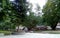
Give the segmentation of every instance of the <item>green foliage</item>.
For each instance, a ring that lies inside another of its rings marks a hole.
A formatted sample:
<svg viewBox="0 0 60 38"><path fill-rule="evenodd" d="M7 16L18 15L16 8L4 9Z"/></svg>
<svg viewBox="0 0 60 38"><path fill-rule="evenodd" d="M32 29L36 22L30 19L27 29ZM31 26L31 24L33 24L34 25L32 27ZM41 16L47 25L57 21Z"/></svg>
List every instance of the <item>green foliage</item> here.
<svg viewBox="0 0 60 38"><path fill-rule="evenodd" d="M21 24L23 19L23 21L24 21L26 14L27 11L26 0L24 1L20 0L22 1L19 1L19 5L22 4L20 5L24 8L19 8L22 10L18 12L17 12L19 9L16 10L14 6L13 6L9 0L0 0L0 30L6 30L11 29L15 29L16 26Z"/></svg>
<svg viewBox="0 0 60 38"><path fill-rule="evenodd" d="M42 25L43 18L40 16L40 8L38 4L37 7L36 11L38 13L38 16L35 15L34 12L32 12L32 3L30 7L29 10L28 10L28 3L26 2L26 0L16 0L16 2L12 4L9 0L0 0L0 30L11 30L11 29L15 29L16 26L19 26L21 24L29 28L34 28L36 25ZM27 11L29 11L30 15L26 15ZM17 3L16 5L15 3ZM17 2L18 1L18 2ZM18 4L18 5L17 5Z"/></svg>
<svg viewBox="0 0 60 38"><path fill-rule="evenodd" d="M26 18L25 21L23 25L29 28L33 28L37 26L35 25L42 25L43 24L42 21L42 17L34 15L34 12L30 12L30 14L31 15L27 16L27 20Z"/></svg>
<svg viewBox="0 0 60 38"><path fill-rule="evenodd" d="M16 0L16 2L15 3L18 3L16 5L15 4L13 4L13 8L15 10L16 13L16 17L17 17L16 22L17 25L23 24L24 20L25 20L27 15L26 14L27 13L28 5L27 3L26 0ZM17 1L18 1L18 2ZM18 4L18 5L17 5ZM17 8L18 7L18 8Z"/></svg>
<svg viewBox="0 0 60 38"><path fill-rule="evenodd" d="M39 10L40 12L40 7L41 6L37 5L36 12L33 12L32 10L32 6L34 5L30 4L29 7L29 16L28 14L26 18L28 19L25 19L25 22L23 22L23 25L31 29L32 28L36 27L36 25L42 25L43 23L42 24L43 19L40 15L39 12L40 14ZM38 16L34 14L37 12L38 14Z"/></svg>
<svg viewBox="0 0 60 38"><path fill-rule="evenodd" d="M0 3L1 5L0 6L1 10L0 8L0 15L1 13L0 18L0 30L7 30L12 28L13 30L15 27L13 29L14 23L11 22L11 20L16 19L16 16L14 16L15 13L13 11L11 7L12 7L9 1L10 0L1 0Z"/></svg>
<svg viewBox="0 0 60 38"><path fill-rule="evenodd" d="M60 9L58 8L60 8L59 4L60 4L59 0L48 0L45 6L44 6L43 10L44 16L43 14L44 22L48 25L49 25L53 28L55 28L60 19Z"/></svg>
<svg viewBox="0 0 60 38"><path fill-rule="evenodd" d="M27 18L24 23L24 27L25 26L29 28L32 28L36 26L36 21L37 23L36 16L35 17L33 13L30 13L29 17L28 15Z"/></svg>

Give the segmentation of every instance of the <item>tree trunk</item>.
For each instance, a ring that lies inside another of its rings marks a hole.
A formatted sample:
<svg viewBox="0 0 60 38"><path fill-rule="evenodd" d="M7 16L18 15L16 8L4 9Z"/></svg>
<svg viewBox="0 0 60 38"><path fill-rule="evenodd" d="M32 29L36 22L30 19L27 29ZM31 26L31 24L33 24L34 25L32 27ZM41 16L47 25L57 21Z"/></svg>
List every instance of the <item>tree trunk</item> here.
<svg viewBox="0 0 60 38"><path fill-rule="evenodd" d="M57 23L52 25L51 26L52 30L56 30Z"/></svg>
<svg viewBox="0 0 60 38"><path fill-rule="evenodd" d="M52 30L56 30L56 26L52 26L54 25L51 26Z"/></svg>

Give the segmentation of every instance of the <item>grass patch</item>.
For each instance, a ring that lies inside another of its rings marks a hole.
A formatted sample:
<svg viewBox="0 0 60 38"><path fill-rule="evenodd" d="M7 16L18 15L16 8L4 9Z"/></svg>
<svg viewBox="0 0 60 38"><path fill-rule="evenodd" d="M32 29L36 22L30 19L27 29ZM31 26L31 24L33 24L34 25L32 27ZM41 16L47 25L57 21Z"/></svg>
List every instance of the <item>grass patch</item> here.
<svg viewBox="0 0 60 38"><path fill-rule="evenodd" d="M45 33L52 34L60 34L60 31L54 30L56 31L51 30L48 30L44 31L34 31L34 33L40 33L47 34Z"/></svg>
<svg viewBox="0 0 60 38"><path fill-rule="evenodd" d="M34 31L34 33L41 33L43 31Z"/></svg>
<svg viewBox="0 0 60 38"><path fill-rule="evenodd" d="M54 34L60 34L60 31L44 31L41 33L45 33Z"/></svg>
<svg viewBox="0 0 60 38"><path fill-rule="evenodd" d="M9 35L13 32L9 31L4 31L0 30L0 33L4 33L4 35Z"/></svg>

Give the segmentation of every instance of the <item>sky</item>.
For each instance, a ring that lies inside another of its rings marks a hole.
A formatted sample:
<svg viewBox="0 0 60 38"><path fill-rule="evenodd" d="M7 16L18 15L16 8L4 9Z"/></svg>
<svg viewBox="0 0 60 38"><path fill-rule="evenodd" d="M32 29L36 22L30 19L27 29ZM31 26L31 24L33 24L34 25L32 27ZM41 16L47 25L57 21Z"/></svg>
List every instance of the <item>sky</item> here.
<svg viewBox="0 0 60 38"><path fill-rule="evenodd" d="M13 1L15 0L11 0L9 1Z"/></svg>
<svg viewBox="0 0 60 38"><path fill-rule="evenodd" d="M32 9L36 16L38 16L38 12L36 12L36 8L35 10L36 7L36 3L37 4L39 5L41 9L43 9L43 6L46 4L47 0L27 0L28 2L33 4L33 9ZM40 9L40 14L42 17L43 12L42 14L42 10L41 10ZM28 13L27 13L28 15L30 14Z"/></svg>
<svg viewBox="0 0 60 38"><path fill-rule="evenodd" d="M42 7L46 4L47 0L27 0L28 2L33 4L33 9L32 9L35 13L36 4L38 4L42 10L44 8ZM15 0L11 0L9 1L13 1ZM29 14L28 12L27 14ZM37 16L37 13L36 14Z"/></svg>
<svg viewBox="0 0 60 38"><path fill-rule="evenodd" d="M45 4L47 0L26 0L31 3L32 3L35 8L36 3L37 4L39 4L42 9ZM13 1L15 0L11 0L9 1Z"/></svg>
<svg viewBox="0 0 60 38"><path fill-rule="evenodd" d="M41 8L42 9L45 4L46 4L47 0L26 0L31 3L32 3L35 8L36 3L37 4L39 4Z"/></svg>

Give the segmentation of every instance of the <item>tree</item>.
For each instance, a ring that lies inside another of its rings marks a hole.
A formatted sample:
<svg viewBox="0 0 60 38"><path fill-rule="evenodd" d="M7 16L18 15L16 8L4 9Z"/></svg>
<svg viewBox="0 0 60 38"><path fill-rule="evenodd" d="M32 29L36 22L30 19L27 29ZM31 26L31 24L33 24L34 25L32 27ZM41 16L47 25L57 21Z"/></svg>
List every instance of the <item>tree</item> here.
<svg viewBox="0 0 60 38"><path fill-rule="evenodd" d="M35 27L36 27L36 25L38 21L36 20L37 18L32 11L29 15L28 17L27 15L27 18L24 23L24 27L25 26L30 30Z"/></svg>
<svg viewBox="0 0 60 38"><path fill-rule="evenodd" d="M26 15L28 7L28 2L25 0L14 0L16 1L12 2L12 10L14 10L16 15L15 16L17 17L16 21L12 21L16 23L16 26L18 26L18 30L19 30L19 26L20 24L23 25L23 23L25 20L27 15Z"/></svg>
<svg viewBox="0 0 60 38"><path fill-rule="evenodd" d="M11 22L11 20L16 19L15 13L14 13L14 10L12 10L12 7L9 0L0 0L0 7L1 9L0 9L0 25L1 27L0 28L2 28L2 30L14 29L15 28L15 24L13 22ZM1 30L1 29L0 30Z"/></svg>
<svg viewBox="0 0 60 38"><path fill-rule="evenodd" d="M26 16L27 11L27 7L28 7L26 3L27 3L26 0L16 0L12 2L11 2L8 0L0 0L0 9L1 7L0 12L0 27L1 25L0 29L2 26L2 29L6 30L7 29L11 29L15 28L15 26L22 24L22 23L24 20ZM11 3L12 3L12 4L11 5Z"/></svg>
<svg viewBox="0 0 60 38"><path fill-rule="evenodd" d="M27 4L26 0L16 0L14 2L12 2L13 8L15 11L16 12L16 15L19 21L16 22L19 22L20 25L24 20L26 16L27 10L28 9L28 4ZM20 21L20 22L19 21Z"/></svg>
<svg viewBox="0 0 60 38"><path fill-rule="evenodd" d="M44 21L46 24L51 26L52 30L55 30L58 22L60 19L60 9L58 8L60 8L59 4L60 4L59 0L48 0L46 4L43 9L43 13L45 13L43 15Z"/></svg>
<svg viewBox="0 0 60 38"><path fill-rule="evenodd" d="M25 18L24 26L26 26L30 31L31 29L36 27L36 25L42 25L42 17L40 15L36 16L35 14L36 13L32 11L32 9L33 5L31 3L29 6L29 15L28 15L26 20ZM40 9L39 5L36 9L38 14L39 10L40 11L39 7Z"/></svg>

